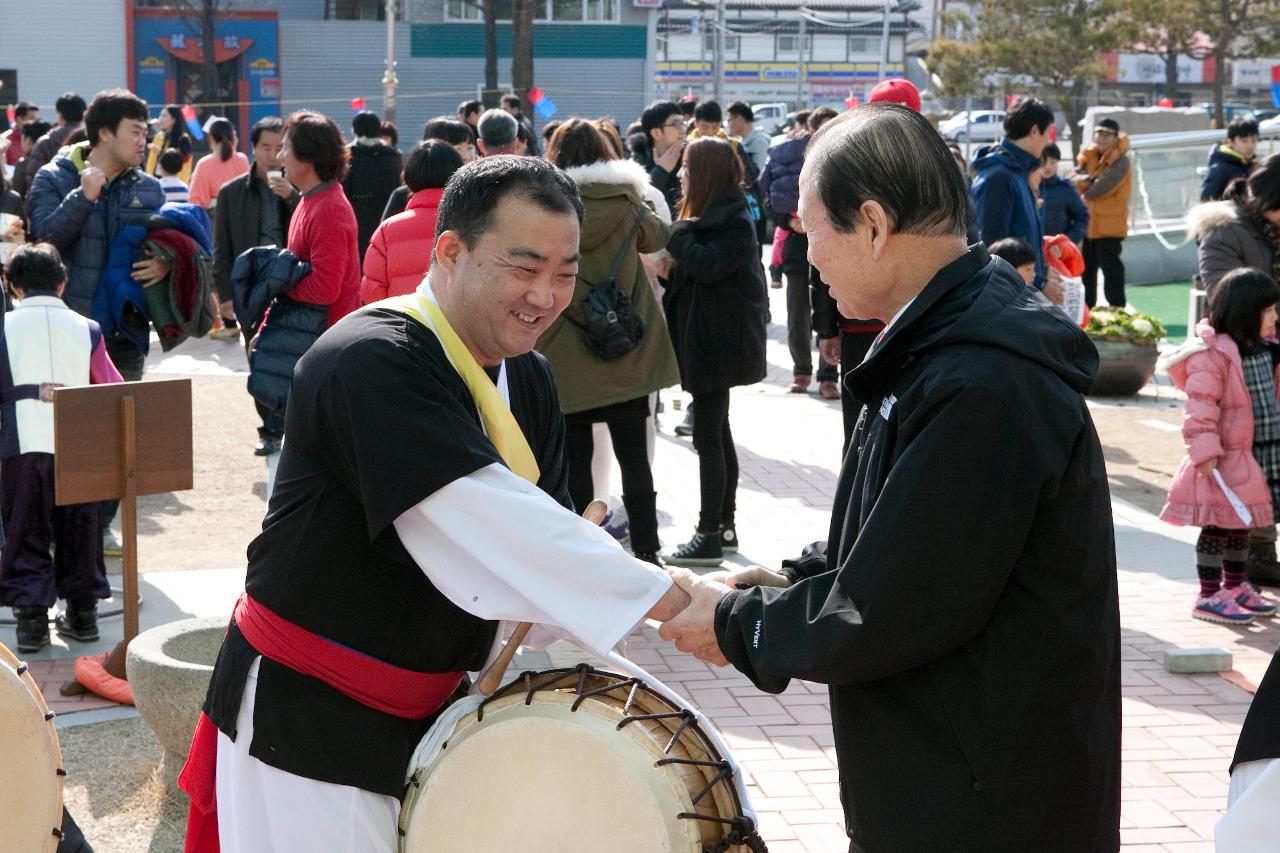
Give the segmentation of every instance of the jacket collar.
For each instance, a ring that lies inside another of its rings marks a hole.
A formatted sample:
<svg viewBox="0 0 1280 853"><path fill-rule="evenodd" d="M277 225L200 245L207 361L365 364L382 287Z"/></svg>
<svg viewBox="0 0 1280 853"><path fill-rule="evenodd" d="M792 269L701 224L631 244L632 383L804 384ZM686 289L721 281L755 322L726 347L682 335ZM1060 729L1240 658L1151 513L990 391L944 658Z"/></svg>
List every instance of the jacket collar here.
<svg viewBox="0 0 1280 853"><path fill-rule="evenodd" d="M968 249L965 254L940 269L886 331L885 337L874 344L863 363L849 373L849 385L858 398L865 400L869 397L871 377L894 360L893 353L916 352L935 342L936 336L930 335L922 320L954 289L973 278L991 263L991 257L981 244L975 244Z"/></svg>
<svg viewBox="0 0 1280 853"><path fill-rule="evenodd" d="M1011 161L1011 166L1021 171L1028 172L1040 163L1039 159L1019 147L1005 136L998 146L1005 159Z"/></svg>
<svg viewBox="0 0 1280 853"><path fill-rule="evenodd" d="M406 206L406 211L416 209L438 207L442 198L444 190L441 188L426 188L411 195Z"/></svg>
<svg viewBox="0 0 1280 853"><path fill-rule="evenodd" d="M35 308L39 307L48 308L59 308L66 309L67 307L61 297L52 294L48 295L35 295L24 298L16 305L14 310L19 310L25 308Z"/></svg>

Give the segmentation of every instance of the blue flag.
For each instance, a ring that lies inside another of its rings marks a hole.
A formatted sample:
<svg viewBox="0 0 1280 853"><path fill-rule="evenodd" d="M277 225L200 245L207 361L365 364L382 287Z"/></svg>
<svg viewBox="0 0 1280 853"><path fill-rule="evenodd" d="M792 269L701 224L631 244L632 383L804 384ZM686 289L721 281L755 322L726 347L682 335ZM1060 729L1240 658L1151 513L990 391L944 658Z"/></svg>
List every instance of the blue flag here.
<svg viewBox="0 0 1280 853"><path fill-rule="evenodd" d="M557 112L557 108L550 98L545 95L534 104L534 110L538 117L544 121L548 120Z"/></svg>

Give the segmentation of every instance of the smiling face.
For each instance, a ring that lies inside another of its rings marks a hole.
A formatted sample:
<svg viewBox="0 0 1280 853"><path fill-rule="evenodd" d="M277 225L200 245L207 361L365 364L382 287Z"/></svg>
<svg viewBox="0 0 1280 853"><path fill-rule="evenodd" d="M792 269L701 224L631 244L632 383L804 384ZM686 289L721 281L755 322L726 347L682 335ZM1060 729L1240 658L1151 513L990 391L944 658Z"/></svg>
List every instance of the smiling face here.
<svg viewBox="0 0 1280 853"><path fill-rule="evenodd" d="M500 200L491 225L468 248L454 231L445 231L436 242L436 262L432 264L432 287L456 332L482 365L491 367L508 358L529 352L572 299L578 267L579 225L574 213L555 213L512 192Z"/></svg>

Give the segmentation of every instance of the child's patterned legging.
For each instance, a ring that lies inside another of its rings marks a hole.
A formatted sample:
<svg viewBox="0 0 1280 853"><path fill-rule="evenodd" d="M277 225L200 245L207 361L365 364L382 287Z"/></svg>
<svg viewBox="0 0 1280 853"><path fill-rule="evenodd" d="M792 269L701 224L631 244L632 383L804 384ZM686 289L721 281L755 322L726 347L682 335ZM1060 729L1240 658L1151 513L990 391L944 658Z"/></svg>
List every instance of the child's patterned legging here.
<svg viewBox="0 0 1280 853"><path fill-rule="evenodd" d="M1196 546L1196 560L1202 598L1212 596L1223 586L1233 590L1243 582L1248 554L1248 529L1227 529L1211 526L1202 527Z"/></svg>

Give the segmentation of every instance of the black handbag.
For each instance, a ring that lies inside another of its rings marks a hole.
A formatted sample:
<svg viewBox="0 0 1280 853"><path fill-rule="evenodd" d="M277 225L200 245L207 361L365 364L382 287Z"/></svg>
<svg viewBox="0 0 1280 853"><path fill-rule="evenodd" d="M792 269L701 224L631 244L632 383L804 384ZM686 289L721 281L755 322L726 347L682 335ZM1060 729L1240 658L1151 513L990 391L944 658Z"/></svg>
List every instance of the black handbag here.
<svg viewBox="0 0 1280 853"><path fill-rule="evenodd" d="M629 231L613 260L605 284L592 284L579 305L583 322L566 314L567 320L580 329L582 342L598 357L606 361L617 359L634 349L644 334L645 328L643 319L632 311L631 299L618 288L616 278L622 260L628 251L635 251L633 241L646 213L646 208L641 206Z"/></svg>

